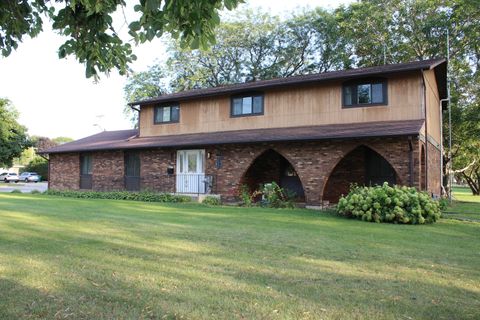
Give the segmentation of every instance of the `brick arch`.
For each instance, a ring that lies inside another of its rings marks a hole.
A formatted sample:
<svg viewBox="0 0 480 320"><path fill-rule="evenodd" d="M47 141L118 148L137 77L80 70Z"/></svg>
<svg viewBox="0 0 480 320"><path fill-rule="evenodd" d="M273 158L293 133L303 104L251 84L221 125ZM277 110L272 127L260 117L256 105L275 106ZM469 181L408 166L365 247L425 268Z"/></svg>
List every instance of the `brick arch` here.
<svg viewBox="0 0 480 320"><path fill-rule="evenodd" d="M351 156L354 152L363 147L369 149L377 154L387 162L392 169L395 176L395 184L402 184L402 179L398 169L395 166L389 158L389 156L386 156L385 153L379 150L368 143L359 143L351 146L343 152L342 156L335 159L327 170L328 173L321 188L321 196L322 202L325 198L325 193L330 180L332 176L335 172L340 164L345 160L349 160L347 157ZM353 170L348 173L354 176L355 172ZM363 172L360 173L363 174Z"/></svg>
<svg viewBox="0 0 480 320"><path fill-rule="evenodd" d="M297 175L300 182L303 193L306 201L306 195L304 181L300 171L298 170L296 162L291 158L287 151L288 149L284 151L279 148L272 146L267 146L259 150L255 154L255 156L251 157L251 161L243 169L241 173L239 182L240 184L248 172L259 158L269 152L273 152L284 158L293 169Z"/></svg>

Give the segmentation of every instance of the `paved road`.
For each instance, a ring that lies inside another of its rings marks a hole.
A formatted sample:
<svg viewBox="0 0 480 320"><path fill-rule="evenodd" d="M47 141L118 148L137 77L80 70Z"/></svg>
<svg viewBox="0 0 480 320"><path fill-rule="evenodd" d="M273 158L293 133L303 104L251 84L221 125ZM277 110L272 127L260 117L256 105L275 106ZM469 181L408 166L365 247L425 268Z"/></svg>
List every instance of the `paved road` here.
<svg viewBox="0 0 480 320"><path fill-rule="evenodd" d="M0 192L10 192L16 189L20 190L23 193L29 193L34 190L38 190L38 191L42 192L46 191L48 187L48 183L46 182L32 183L25 183L21 182L17 183L8 183L0 182Z"/></svg>

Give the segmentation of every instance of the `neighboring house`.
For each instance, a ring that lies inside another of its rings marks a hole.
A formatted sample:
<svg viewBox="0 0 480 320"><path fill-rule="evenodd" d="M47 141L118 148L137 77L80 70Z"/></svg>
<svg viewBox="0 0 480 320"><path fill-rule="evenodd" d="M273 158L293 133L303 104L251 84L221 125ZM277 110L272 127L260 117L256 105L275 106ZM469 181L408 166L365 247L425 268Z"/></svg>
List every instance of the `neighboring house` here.
<svg viewBox="0 0 480 320"><path fill-rule="evenodd" d="M282 186L295 191L299 199L309 205L319 205L323 202L336 202L341 194L347 194L350 184L368 185L388 183L413 186L437 196L441 193L441 111L440 100L446 98L446 60L432 60L299 76L181 92L132 103L131 106L139 111L139 130L129 130L105 132L46 150L50 157L50 189L132 190L147 189L165 192L190 193L217 193L229 202L237 198L240 185L247 185L252 191L261 183L276 181Z"/></svg>
<svg viewBox="0 0 480 320"><path fill-rule="evenodd" d="M26 166L18 164L14 164L12 167L8 168L0 168L0 174L5 172L12 173L20 174L21 169L22 169Z"/></svg>

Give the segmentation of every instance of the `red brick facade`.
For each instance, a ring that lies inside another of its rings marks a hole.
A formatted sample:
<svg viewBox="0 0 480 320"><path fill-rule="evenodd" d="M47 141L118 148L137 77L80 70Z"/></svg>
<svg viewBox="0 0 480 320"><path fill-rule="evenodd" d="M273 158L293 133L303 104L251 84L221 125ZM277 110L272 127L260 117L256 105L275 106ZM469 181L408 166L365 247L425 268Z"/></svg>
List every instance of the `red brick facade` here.
<svg viewBox="0 0 480 320"><path fill-rule="evenodd" d="M331 196L328 192L345 192L346 190L332 191L326 187L329 183L329 179L348 179L354 182L360 182L362 173L355 165L355 153L345 168L338 173L331 175L335 168L344 157L360 146L367 147L384 157L395 171L397 184L412 185L420 188L421 174L420 164L421 144L417 138L398 137L400 138L385 138L304 142L273 143L239 144L198 147L205 150L206 157L205 174L214 176L216 181L213 191L219 194L227 201L235 200L246 173L253 162L266 151L272 149L289 161L300 179L304 190L306 204L317 205ZM176 161L176 149L157 149L155 150L139 150L141 162L141 188L166 192L175 192L175 178L167 174L169 168L174 169ZM93 190L124 190L124 165L123 151L93 152ZM79 154L69 153L67 154L52 154L50 158L50 189L79 189ZM436 195L440 194L440 184L439 151L430 144L428 167L428 190ZM354 168L347 171L347 167Z"/></svg>

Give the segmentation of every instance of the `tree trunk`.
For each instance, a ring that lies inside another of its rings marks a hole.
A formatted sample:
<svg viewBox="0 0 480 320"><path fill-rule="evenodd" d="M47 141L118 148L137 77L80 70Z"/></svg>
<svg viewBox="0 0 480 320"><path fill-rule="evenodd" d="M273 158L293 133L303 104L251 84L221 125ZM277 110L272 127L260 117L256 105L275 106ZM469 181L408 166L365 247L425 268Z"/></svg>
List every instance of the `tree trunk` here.
<svg viewBox="0 0 480 320"><path fill-rule="evenodd" d="M473 174L470 176L468 175L464 172L461 173L468 185L472 192L472 194L477 196L480 195L480 179L475 179L475 175ZM477 175L476 175L477 177L479 176ZM473 175L473 179L472 177Z"/></svg>

